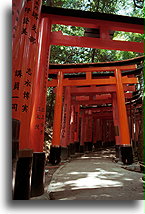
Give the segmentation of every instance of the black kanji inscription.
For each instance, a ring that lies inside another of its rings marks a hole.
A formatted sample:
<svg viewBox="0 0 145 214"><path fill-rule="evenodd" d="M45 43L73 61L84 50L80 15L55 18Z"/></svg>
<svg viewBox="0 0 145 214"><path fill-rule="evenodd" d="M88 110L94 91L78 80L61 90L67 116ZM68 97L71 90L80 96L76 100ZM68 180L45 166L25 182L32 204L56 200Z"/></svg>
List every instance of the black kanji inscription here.
<svg viewBox="0 0 145 214"><path fill-rule="evenodd" d="M24 91L23 95L25 99L27 99L28 100L30 96L30 93L25 91Z"/></svg>
<svg viewBox="0 0 145 214"><path fill-rule="evenodd" d="M18 105L19 104L12 104L12 110L13 108L16 112L17 111Z"/></svg>
<svg viewBox="0 0 145 214"><path fill-rule="evenodd" d="M22 105L22 112L27 112L28 110L28 105L24 104L26 105Z"/></svg>
<svg viewBox="0 0 145 214"><path fill-rule="evenodd" d="M27 68L27 69L26 73L31 76L32 75L32 71L31 68Z"/></svg>
<svg viewBox="0 0 145 214"><path fill-rule="evenodd" d="M23 24L28 24L30 20L29 19L28 17L24 17L23 20Z"/></svg>
<svg viewBox="0 0 145 214"><path fill-rule="evenodd" d="M27 28L23 28L21 34L27 35Z"/></svg>
<svg viewBox="0 0 145 214"><path fill-rule="evenodd" d="M19 85L20 83L19 82L15 82L13 90L19 90Z"/></svg>
<svg viewBox="0 0 145 214"><path fill-rule="evenodd" d="M36 117L37 119L41 119L40 115L37 115Z"/></svg>
<svg viewBox="0 0 145 214"><path fill-rule="evenodd" d="M26 13L28 13L32 10L30 8L26 7L25 10Z"/></svg>
<svg viewBox="0 0 145 214"><path fill-rule="evenodd" d="M32 36L30 36L29 39L32 44L35 44L36 43L36 39Z"/></svg>
<svg viewBox="0 0 145 214"><path fill-rule="evenodd" d="M38 13L37 13L33 11L32 15L37 21L38 17Z"/></svg>
<svg viewBox="0 0 145 214"><path fill-rule="evenodd" d="M14 26L13 29L16 30L17 30L17 26Z"/></svg>
<svg viewBox="0 0 145 214"><path fill-rule="evenodd" d="M36 127L34 128L39 130L39 124L36 124L35 126Z"/></svg>
<svg viewBox="0 0 145 214"><path fill-rule="evenodd" d="M27 79L24 84L25 85L27 86L31 86L31 84L30 80Z"/></svg>
<svg viewBox="0 0 145 214"><path fill-rule="evenodd" d="M37 10L37 12L39 8L36 4L34 7L34 10Z"/></svg>
<svg viewBox="0 0 145 214"><path fill-rule="evenodd" d="M35 24L32 26L32 30L36 33L37 33L36 30L36 26Z"/></svg>
<svg viewBox="0 0 145 214"><path fill-rule="evenodd" d="M16 70L15 72L15 76L18 77L20 77L21 79L22 75L22 71L20 70Z"/></svg>
<svg viewBox="0 0 145 214"><path fill-rule="evenodd" d="M39 5L40 1L36 1L35 4L35 5Z"/></svg>

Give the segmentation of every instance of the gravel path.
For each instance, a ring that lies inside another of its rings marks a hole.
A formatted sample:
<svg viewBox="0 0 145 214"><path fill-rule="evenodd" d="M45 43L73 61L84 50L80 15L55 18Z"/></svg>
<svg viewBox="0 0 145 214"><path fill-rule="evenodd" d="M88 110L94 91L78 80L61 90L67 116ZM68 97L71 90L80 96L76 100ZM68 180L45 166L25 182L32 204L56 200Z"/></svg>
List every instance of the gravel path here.
<svg viewBox="0 0 145 214"><path fill-rule="evenodd" d="M67 163L66 163L56 170L48 187L48 191L50 199L46 200L144 200L143 184L141 181L142 173L131 171L122 168L122 165L114 162L112 162L112 154L109 149L105 151L103 151L92 153L86 154L81 157L74 159Z"/></svg>

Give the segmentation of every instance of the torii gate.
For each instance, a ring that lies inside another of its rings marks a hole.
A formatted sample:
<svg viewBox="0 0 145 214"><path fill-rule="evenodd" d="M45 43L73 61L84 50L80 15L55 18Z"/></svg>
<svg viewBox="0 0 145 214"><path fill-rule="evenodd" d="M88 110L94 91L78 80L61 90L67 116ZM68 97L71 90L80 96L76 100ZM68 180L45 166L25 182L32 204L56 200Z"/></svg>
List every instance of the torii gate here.
<svg viewBox="0 0 145 214"><path fill-rule="evenodd" d="M137 78L133 77L121 76L121 71L124 70L132 70L136 68L136 65L131 65L127 66L123 66L109 67L98 68L100 67L95 68L91 67L92 68L64 69L51 69L50 74L58 72L58 80L52 80L48 82L48 86L56 86L56 99L55 104L53 133L52 148L52 154L56 153L60 153L60 149L61 143L60 144L61 128L61 121L62 103L63 87L66 86L74 86L107 85L115 85L116 87L117 102L118 110L118 114L120 126L121 140L121 144L124 151L127 150L127 154L130 147L130 149L131 149L129 133L128 122L125 104L125 98L123 84L134 84L138 83L138 82ZM103 71L101 70L107 71L109 70L114 71L114 77L112 77L101 79L92 79L92 72ZM65 72L66 73L70 73L70 72L74 73L75 71L79 73L80 73L82 69L86 74L86 79L72 80L67 78L67 79L63 78ZM97 103L100 101L91 100L87 100L89 101L84 100L84 103L93 104ZM72 101L74 102L82 104L83 100L79 101ZM55 162L53 158L55 156L50 154L52 160ZM110 103L111 100L109 101L108 99L105 101Z"/></svg>
<svg viewBox="0 0 145 214"><path fill-rule="evenodd" d="M122 31L144 34L143 19L109 14L94 13L83 11L76 11L68 9L46 7L42 5L42 0L14 0L13 3L13 83L12 87L13 91L12 109L13 115L13 119L20 121L19 163L24 165L23 169L18 168L22 172L18 175L25 180L28 185L29 181L29 178L23 177L23 170L30 169L26 160L32 158L32 152L33 154L33 162L35 165L32 175L32 181L36 183L37 174L43 174L43 170L36 166L40 164L38 160L41 160L44 167L45 157L43 152L45 113L46 109L46 100L47 82L50 47L52 45L61 45L94 48L118 50L127 51L144 52L144 44L139 42L119 41L111 40L109 33L111 31ZM127 78L121 77L121 67L117 67L115 66L113 71L115 76L108 79L101 79L98 81L98 85L116 85L117 97L120 118L125 116L122 121L125 125L120 125L121 132L125 133L122 140L124 145L130 145L130 141L128 129L126 111L124 103L124 97L123 84L137 83L137 78ZM58 128L56 124L57 120L60 122L62 106L61 105L62 101L60 96L62 95L62 87L88 84L86 85L96 85L97 80L91 78L91 71L87 73L87 80L69 80L63 79L63 72L58 72L58 80L51 82L57 86L55 112L59 115L54 117L54 130L53 141L54 153L56 156L59 145L60 136L60 123ZM59 24L99 29L99 38L93 38L73 36L68 36L64 35L60 32L52 32L50 27L54 24ZM34 184L32 190L32 195L39 194L44 191L42 185L38 194ZM21 197L26 199L30 197L30 194L21 194ZM25 191L25 187L22 180L21 188L24 187L24 193ZM19 195L18 191L15 198ZM134 65L131 69L135 69ZM60 108L58 104L60 101ZM59 136L57 133L58 129Z"/></svg>

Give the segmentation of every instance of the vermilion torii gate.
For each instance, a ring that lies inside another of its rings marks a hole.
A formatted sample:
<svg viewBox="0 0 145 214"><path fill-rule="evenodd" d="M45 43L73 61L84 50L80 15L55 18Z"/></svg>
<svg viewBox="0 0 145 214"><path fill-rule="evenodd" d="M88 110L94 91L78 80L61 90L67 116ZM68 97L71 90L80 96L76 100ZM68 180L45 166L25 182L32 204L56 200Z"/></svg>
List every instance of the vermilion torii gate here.
<svg viewBox="0 0 145 214"><path fill-rule="evenodd" d="M58 115L54 119L54 124L52 145L50 157L50 162L52 159L52 163L58 162L59 159L54 160L55 154L60 154L61 143L60 139L61 133L61 119L62 105L63 87L72 86L88 86L93 85L98 86L103 85L107 85L109 93L109 87L115 86L114 90L116 95L117 95L116 100L113 95L113 103L116 102L115 109L114 111L118 110L118 114L115 114L117 118L114 118L119 122L118 127L120 134L121 139L119 144L123 146L124 154L126 149L128 154L131 148L129 132L127 115L125 103L125 97L123 85L128 84L134 84L138 83L137 78L133 77L124 76L123 78L121 75L121 70L131 70L136 68L135 64L126 66L106 67L100 67L94 68L95 67L88 68L68 69L50 69L50 74L54 74L58 72L58 80L52 80L48 82L48 86L56 86L56 93L55 110L54 114ZM93 104L97 104L112 103L112 98L110 95L106 95L100 94L102 95L98 95L98 99L88 99L88 96L81 97L77 101L77 99L71 101L72 104L89 104L89 105ZM80 73L82 69L86 74L86 79L80 79L74 78L73 80L68 78L63 78L64 74L69 72L75 73L75 71ZM98 72L103 70L106 71L114 71L114 77L108 77L92 79L92 72ZM130 97L130 93L126 93L126 97ZM89 89L85 88L86 91L89 92ZM61 112L59 117L58 112ZM69 111L68 114L72 114ZM67 100L66 102L71 102Z"/></svg>
<svg viewBox="0 0 145 214"><path fill-rule="evenodd" d="M18 148L17 155L13 158L18 158L16 175L16 179L14 195L14 199L28 199L30 196L30 191L25 191L26 186L30 187L30 165L33 157L33 164L31 188L31 195L40 195L43 191L43 173L45 158L43 151L44 137L44 131L46 104L46 96L47 86L56 86L56 100L54 120L54 130L51 154L54 157L52 163L60 162L60 137L61 125L62 103L62 92L64 87L66 88L65 93L69 93L70 87L75 86L96 85L98 86L103 85L107 87L115 87L119 118L123 118L120 121L121 140L121 144L130 148L130 141L123 86L127 84L137 84L137 78L133 77L121 76L121 71L124 70L136 69L136 62L141 60L136 59L131 65L126 66L115 64L110 69L110 64L103 66L100 70L100 65L95 67L95 72L104 71L114 71L114 76L95 79L91 76L94 68L83 68L78 70L72 66L70 70L66 65L67 72L60 69L55 71L48 69L49 65L50 45L59 45L84 47L116 50L140 52L143 53L143 43L139 42L121 41L112 40L110 36L110 31L120 31L138 33L144 34L143 23L143 19L116 15L95 13L58 8L44 7L41 0L13 0L13 66L12 103L13 131L14 147ZM76 26L87 28L99 29L99 33L96 38L63 35L62 32L52 32L51 28L53 24ZM73 80L64 78L64 73L75 73L78 72L86 72L86 78ZM48 73L53 72L57 73L57 79L52 81L47 84ZM24 170L27 171L28 178L23 176ZM20 135L18 130L20 126ZM40 179L37 180L38 174ZM23 185L26 181L27 185ZM75 138L77 141L77 134Z"/></svg>

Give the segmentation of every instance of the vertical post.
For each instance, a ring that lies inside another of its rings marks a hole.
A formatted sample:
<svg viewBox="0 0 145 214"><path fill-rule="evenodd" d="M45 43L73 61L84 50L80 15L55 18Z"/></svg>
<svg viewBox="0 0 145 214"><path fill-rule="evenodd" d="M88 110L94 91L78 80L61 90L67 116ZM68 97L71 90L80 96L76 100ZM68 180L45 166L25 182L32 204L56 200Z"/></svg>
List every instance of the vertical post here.
<svg viewBox="0 0 145 214"><path fill-rule="evenodd" d="M68 144L69 130L70 114L71 98L70 91L70 87L65 87L64 99L63 112L62 120L61 135L61 158L62 160L66 160L68 157Z"/></svg>
<svg viewBox="0 0 145 214"><path fill-rule="evenodd" d="M13 54L12 59L12 76L13 80L12 87L12 118L20 121L19 149L20 148L19 154L19 158L17 164L15 185L14 194L14 199L19 200L21 199L26 200L30 198L30 186L32 165L32 161L33 151L29 141L30 127L31 115L32 111L31 107L33 98L33 90L34 84L37 54L38 54L37 48L38 38L38 33L42 0L39 1L35 0L31 1L21 0L13 0L13 7L15 7L13 15L13 45L12 50Z"/></svg>
<svg viewBox="0 0 145 214"><path fill-rule="evenodd" d="M127 114L125 103L124 88L123 90L122 78L120 69L115 69L115 72L114 72L116 79L116 89L117 97L118 111L120 127L121 135L121 148L122 162L127 164L131 164L133 161L132 146L131 148L130 139L129 130Z"/></svg>
<svg viewBox="0 0 145 214"><path fill-rule="evenodd" d="M83 110L81 113L81 128L80 132L81 130L80 139L80 153L83 153L84 151L84 135L85 129L84 131L85 125L85 115L83 114L85 114Z"/></svg>
<svg viewBox="0 0 145 214"><path fill-rule="evenodd" d="M93 129L92 124L93 126L92 121L92 114L91 110L89 110L88 115L88 124L86 133L87 135L87 140L86 138L88 145L88 150L89 152L92 151L93 146L92 139L92 132L93 134L92 129Z"/></svg>
<svg viewBox="0 0 145 214"><path fill-rule="evenodd" d="M74 105L71 105L71 109L70 122L69 138L69 149L70 155L74 155L75 153L74 137L74 124L75 120L74 122L75 118L75 112Z"/></svg>
<svg viewBox="0 0 145 214"><path fill-rule="evenodd" d="M61 160L60 156L61 154L60 135L61 137L61 123L62 109L62 105L63 87L63 74L62 72L58 72L58 80L56 90L56 94L54 110L54 115L53 128L53 132L52 145L50 151L50 155L49 160L51 164L58 164Z"/></svg>
<svg viewBox="0 0 145 214"><path fill-rule="evenodd" d="M88 144L89 142L87 140L88 129L89 119L88 114L88 110L86 110L84 116L85 117L84 124L84 148L85 152L88 152Z"/></svg>
<svg viewBox="0 0 145 214"><path fill-rule="evenodd" d="M120 152L121 138L121 134L119 120L118 106L117 103L117 97L116 93L112 93L112 107L113 119L114 125L115 139L116 147L115 145L116 151L116 158L120 158Z"/></svg>
<svg viewBox="0 0 145 214"><path fill-rule="evenodd" d="M30 127L30 145L34 152L33 157L32 178L31 192L31 196L38 196L44 193L44 177L45 157L45 153L43 152L44 142L44 129L46 114L46 102L47 86L48 68L49 54L50 44L51 24L50 19L45 17L41 19L39 30L38 47L38 55L36 65L34 84L33 90L33 94L32 113Z"/></svg>
<svg viewBox="0 0 145 214"><path fill-rule="evenodd" d="M79 138L79 129L80 115L80 105L76 104L78 105L75 105L75 124L74 137L75 151L76 152L77 152L78 154L80 145Z"/></svg>

